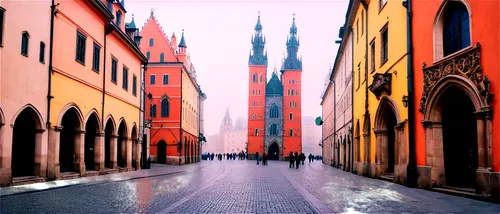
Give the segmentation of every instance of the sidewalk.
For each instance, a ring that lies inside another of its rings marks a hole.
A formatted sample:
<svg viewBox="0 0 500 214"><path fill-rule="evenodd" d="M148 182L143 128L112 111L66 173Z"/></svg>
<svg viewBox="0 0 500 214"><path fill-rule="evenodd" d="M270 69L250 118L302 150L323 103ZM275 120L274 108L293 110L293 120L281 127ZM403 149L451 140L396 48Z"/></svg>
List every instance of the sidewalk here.
<svg viewBox="0 0 500 214"><path fill-rule="evenodd" d="M115 182L131 180L166 175L191 171L213 164L209 161L202 161L196 164L184 165L180 166L159 164L152 164L150 169L142 169L138 171L123 172L97 176L86 177L64 180L58 180L45 182L16 186L0 187L0 198L5 196L22 194L34 192L43 191L75 186L82 186L99 184L111 182Z"/></svg>

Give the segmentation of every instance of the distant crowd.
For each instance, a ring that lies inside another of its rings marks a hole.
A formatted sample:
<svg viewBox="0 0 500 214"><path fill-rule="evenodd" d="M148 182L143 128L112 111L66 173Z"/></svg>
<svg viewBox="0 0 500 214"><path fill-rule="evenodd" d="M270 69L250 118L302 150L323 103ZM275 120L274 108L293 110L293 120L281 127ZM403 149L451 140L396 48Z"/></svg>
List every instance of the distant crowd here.
<svg viewBox="0 0 500 214"><path fill-rule="evenodd" d="M212 161L216 159L220 161L225 160L244 160L248 159L248 154L242 151L238 153L232 152L234 153L202 153L202 160L207 160ZM303 164L306 159L306 155L304 153L298 154L298 152L290 152L288 159L290 163L290 168L296 168L298 169L300 164L304 165ZM268 164L268 154L264 153L261 155L257 152L255 155L258 166L261 162L263 166ZM307 157L310 163L316 160L321 160L322 156L310 154Z"/></svg>

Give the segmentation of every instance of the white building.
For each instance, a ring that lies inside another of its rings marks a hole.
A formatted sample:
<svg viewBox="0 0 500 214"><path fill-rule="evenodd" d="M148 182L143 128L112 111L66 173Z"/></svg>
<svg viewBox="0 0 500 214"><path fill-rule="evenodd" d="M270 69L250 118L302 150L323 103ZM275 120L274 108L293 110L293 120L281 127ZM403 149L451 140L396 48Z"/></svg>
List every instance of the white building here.
<svg viewBox="0 0 500 214"><path fill-rule="evenodd" d="M242 151L246 152L247 134L247 120L243 118L238 118L234 124L233 123L227 108L225 116L222 121L220 126L219 133L217 134L207 136L207 141L202 148L202 152L215 153L237 153Z"/></svg>

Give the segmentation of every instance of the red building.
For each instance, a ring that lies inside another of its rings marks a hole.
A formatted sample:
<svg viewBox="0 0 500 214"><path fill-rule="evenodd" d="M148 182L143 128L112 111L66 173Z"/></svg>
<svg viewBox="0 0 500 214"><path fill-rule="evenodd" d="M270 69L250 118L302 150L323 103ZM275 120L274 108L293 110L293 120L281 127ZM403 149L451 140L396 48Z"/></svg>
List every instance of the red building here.
<svg viewBox="0 0 500 214"><path fill-rule="evenodd" d="M151 100L147 99L145 107L145 119L151 121L150 126L150 156L155 162L173 164L185 164L199 161L200 148L199 144L200 124L200 109L199 105L204 96L196 82L194 68L186 51L187 48L183 32L179 45L174 32L170 39L166 36L154 15L153 10L150 16L141 30L140 35L146 40L145 44L141 46L141 51L145 54L148 59L148 63L145 78L145 84L146 94L151 94Z"/></svg>
<svg viewBox="0 0 500 214"><path fill-rule="evenodd" d="M461 191L467 194L475 194L498 199L500 176L500 114L494 112L499 110L499 98L493 98L493 94L500 94L500 78L498 62L500 44L499 40L500 34L498 28L500 24L499 1L465 0L431 1L413 0L412 5L413 18L412 23L415 84L415 122L416 160L418 172L418 183L421 188L437 188L452 191Z"/></svg>
<svg viewBox="0 0 500 214"><path fill-rule="evenodd" d="M265 50L266 39L262 33L262 27L259 15L254 34L252 38L252 50L249 57L249 82L248 131L248 154L250 159L254 159L256 154L262 155L264 153L270 154L268 159L283 160L288 157L289 152L302 152L301 137L301 84L302 62L297 55L299 44L297 33L297 29L294 16L287 45L287 56L284 60L279 75L276 67L268 83L266 75L268 62Z"/></svg>

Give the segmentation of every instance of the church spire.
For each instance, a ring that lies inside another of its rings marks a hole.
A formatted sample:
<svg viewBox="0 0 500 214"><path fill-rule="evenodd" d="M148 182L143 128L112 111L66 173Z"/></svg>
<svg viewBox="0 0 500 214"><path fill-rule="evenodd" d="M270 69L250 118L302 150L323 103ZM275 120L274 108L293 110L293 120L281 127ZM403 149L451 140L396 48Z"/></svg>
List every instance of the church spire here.
<svg viewBox="0 0 500 214"><path fill-rule="evenodd" d="M266 65L267 67L267 51L265 54L264 52L266 41L266 39L262 32L263 27L262 26L260 18L260 10L258 13L258 19L254 29L255 29L255 31L251 38L252 47L252 51L249 57L249 65Z"/></svg>
<svg viewBox="0 0 500 214"><path fill-rule="evenodd" d="M182 31L182 34L180 42L178 46L178 47L187 48L184 36L184 28Z"/></svg>
<svg viewBox="0 0 500 214"><path fill-rule="evenodd" d="M302 70L302 62L298 57L298 49L300 45L297 34L298 31L295 20L295 12L293 15L292 25L290 28L290 32L287 38L286 47L287 45L287 56L285 60L284 67L285 70Z"/></svg>

